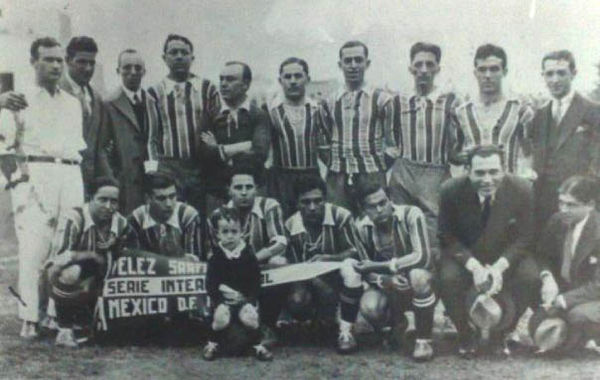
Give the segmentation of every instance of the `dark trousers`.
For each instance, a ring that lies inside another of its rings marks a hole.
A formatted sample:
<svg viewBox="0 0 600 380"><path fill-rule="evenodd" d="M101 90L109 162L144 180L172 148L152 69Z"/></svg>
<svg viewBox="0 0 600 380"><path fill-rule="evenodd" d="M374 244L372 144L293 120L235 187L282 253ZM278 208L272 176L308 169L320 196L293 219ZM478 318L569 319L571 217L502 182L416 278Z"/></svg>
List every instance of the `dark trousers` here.
<svg viewBox="0 0 600 380"><path fill-rule="evenodd" d="M473 286L473 276L465 267L452 258L442 257L440 263L439 292L449 316L455 325L460 338L466 338L471 332L468 321L468 306L465 299L467 291ZM539 272L536 262L530 257L523 257L519 262L514 264L504 272L503 281L503 287L510 289L517 313L515 319L504 333L509 332L516 326L518 319L529 306L534 307L539 304L539 295L541 283L539 276Z"/></svg>
<svg viewBox="0 0 600 380"><path fill-rule="evenodd" d="M337 205L349 209L356 217L359 213L359 199L357 199L357 186L359 182L370 181L378 182L384 187L386 182L385 173L380 172L370 173L365 173L349 174L345 173L329 172L326 179L327 189L327 197L330 202Z"/></svg>

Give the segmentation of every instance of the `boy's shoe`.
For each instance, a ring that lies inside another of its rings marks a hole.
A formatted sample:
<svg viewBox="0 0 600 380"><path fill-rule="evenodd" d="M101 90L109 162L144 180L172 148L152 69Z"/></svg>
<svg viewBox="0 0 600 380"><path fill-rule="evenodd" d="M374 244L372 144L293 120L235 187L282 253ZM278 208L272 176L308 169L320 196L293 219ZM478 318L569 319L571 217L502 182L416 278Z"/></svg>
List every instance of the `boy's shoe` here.
<svg viewBox="0 0 600 380"><path fill-rule="evenodd" d="M203 350L203 359L207 361L211 361L215 359L216 359L219 350L218 347L218 343L210 341L208 341Z"/></svg>
<svg viewBox="0 0 600 380"><path fill-rule="evenodd" d="M28 340L32 340L38 337L37 327L35 322L27 321L23 321L22 328L20 332L21 339L22 338Z"/></svg>
<svg viewBox="0 0 600 380"><path fill-rule="evenodd" d="M348 354L357 351L358 347L356 340L351 331L348 330L346 331L341 330L338 337L337 345L337 349L338 353L343 354Z"/></svg>
<svg viewBox="0 0 600 380"><path fill-rule="evenodd" d="M56 337L55 341L55 345L64 347L73 348L78 348L78 343L75 337L73 329L69 328L59 328L59 331Z"/></svg>
<svg viewBox="0 0 600 380"><path fill-rule="evenodd" d="M412 355L414 360L420 362L432 360L434 352L430 339L416 339L415 343L415 347Z"/></svg>
<svg viewBox="0 0 600 380"><path fill-rule="evenodd" d="M255 357L260 361L269 361L273 360L273 355L263 344L259 344L254 346L253 347L255 351Z"/></svg>

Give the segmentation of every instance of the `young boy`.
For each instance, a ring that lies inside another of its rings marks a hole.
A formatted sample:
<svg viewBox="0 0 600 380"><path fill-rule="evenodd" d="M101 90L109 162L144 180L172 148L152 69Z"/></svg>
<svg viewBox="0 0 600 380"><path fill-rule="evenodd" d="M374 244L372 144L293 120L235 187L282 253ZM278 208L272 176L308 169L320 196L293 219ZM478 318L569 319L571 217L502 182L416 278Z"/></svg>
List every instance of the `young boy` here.
<svg viewBox="0 0 600 380"><path fill-rule="evenodd" d="M259 342L260 336L258 311L256 306L260 288L260 269L255 256L246 245L242 237L240 217L236 209L223 207L212 216L212 225L216 227L217 244L213 249L213 256L208 260L207 281L207 290L213 307L213 319L211 327L211 336L204 349L203 356L205 360L214 360L223 346L225 352L233 351L232 346L239 342L227 341L228 333L236 328L236 324L240 325L242 333L252 343ZM253 345L257 359L263 361L272 360L273 356L269 350L261 344Z"/></svg>

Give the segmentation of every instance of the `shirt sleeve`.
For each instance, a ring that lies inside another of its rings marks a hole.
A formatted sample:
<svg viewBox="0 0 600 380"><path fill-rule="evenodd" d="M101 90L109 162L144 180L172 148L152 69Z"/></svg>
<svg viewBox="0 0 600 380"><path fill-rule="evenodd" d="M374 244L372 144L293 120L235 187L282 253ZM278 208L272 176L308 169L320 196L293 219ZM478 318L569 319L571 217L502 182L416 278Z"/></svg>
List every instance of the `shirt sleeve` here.
<svg viewBox="0 0 600 380"><path fill-rule="evenodd" d="M198 258L202 261L206 261L207 257L205 250L204 241L204 234L202 230L202 225L200 217L197 213L191 221L186 224L184 234L184 241L185 253L190 253Z"/></svg>
<svg viewBox="0 0 600 380"><path fill-rule="evenodd" d="M391 268L393 272L407 271L414 268L428 268L431 263L431 255L425 218L423 212L417 207L409 207L406 218L410 239L410 243L412 247L412 252L392 260L391 264Z"/></svg>
<svg viewBox="0 0 600 380"><path fill-rule="evenodd" d="M278 244L282 245L282 253L286 247L288 242L284 232L283 213L281 207L278 203L274 201L274 204L271 205L265 213L265 219L266 223L267 233L271 247L272 247Z"/></svg>

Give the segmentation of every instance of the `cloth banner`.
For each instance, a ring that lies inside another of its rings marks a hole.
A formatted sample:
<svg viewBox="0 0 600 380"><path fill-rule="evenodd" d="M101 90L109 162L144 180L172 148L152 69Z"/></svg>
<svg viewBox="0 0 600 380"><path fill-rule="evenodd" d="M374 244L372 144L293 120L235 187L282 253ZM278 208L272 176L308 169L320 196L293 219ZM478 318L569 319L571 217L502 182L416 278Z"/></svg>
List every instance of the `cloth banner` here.
<svg viewBox="0 0 600 380"><path fill-rule="evenodd" d="M97 323L96 330L106 332L121 321L127 321L129 326L135 324L130 322L174 315L180 313L204 313L207 298L205 283L207 264L182 258L171 258L140 250L125 250L117 259L111 262L96 308ZM342 264L338 262L293 263L282 267L263 269L261 273L262 288L299 281L305 281L339 269Z"/></svg>

